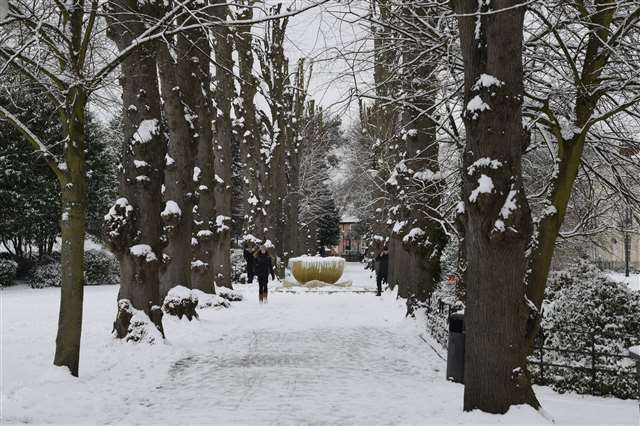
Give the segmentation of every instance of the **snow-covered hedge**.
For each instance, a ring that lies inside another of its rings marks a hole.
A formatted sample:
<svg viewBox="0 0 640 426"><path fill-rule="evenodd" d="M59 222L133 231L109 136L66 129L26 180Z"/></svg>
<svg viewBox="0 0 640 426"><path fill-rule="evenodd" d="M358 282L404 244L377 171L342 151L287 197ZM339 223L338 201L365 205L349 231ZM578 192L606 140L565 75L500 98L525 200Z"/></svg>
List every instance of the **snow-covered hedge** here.
<svg viewBox="0 0 640 426"><path fill-rule="evenodd" d="M195 289L191 290L192 294L198 299L197 309L214 308L227 308L231 306L228 300L218 295L214 294L209 294L204 292L200 290Z"/></svg>
<svg viewBox="0 0 640 426"><path fill-rule="evenodd" d="M216 294L225 299L231 302L238 301L242 301L244 296L240 292L224 287L216 287Z"/></svg>
<svg viewBox="0 0 640 426"><path fill-rule="evenodd" d="M554 273L550 276L545 297L543 325L545 347L574 351L573 353L549 351L545 354L545 363L567 364L576 366L591 367L594 350L599 353L624 354L627 348L640 342L640 294L629 290L625 285L611 281L596 266L585 260L581 260L564 271ZM633 399L637 393L637 383L634 377L635 365L628 359L615 356L596 355L596 368L615 371L611 373L599 372L593 377L590 370L546 367L545 378L558 391L575 391L581 393L595 393Z"/></svg>
<svg viewBox="0 0 640 426"><path fill-rule="evenodd" d="M14 261L9 259L4 259L0 258L0 287L10 286L14 284L18 268L18 264Z"/></svg>
<svg viewBox="0 0 640 426"><path fill-rule="evenodd" d="M113 327L113 333L115 337L124 339L128 342L153 344L162 342L164 338L164 332L162 326L162 310L157 306L152 306L150 310L151 319L144 311L134 309L129 299L120 299L118 302L118 312Z"/></svg>
<svg viewBox="0 0 640 426"><path fill-rule="evenodd" d="M163 309L167 314L177 316L181 319L184 315L191 321L194 317L199 318L195 308L198 306L198 299L197 295L193 293L191 289L183 286L175 286L169 290L169 291L163 302Z"/></svg>

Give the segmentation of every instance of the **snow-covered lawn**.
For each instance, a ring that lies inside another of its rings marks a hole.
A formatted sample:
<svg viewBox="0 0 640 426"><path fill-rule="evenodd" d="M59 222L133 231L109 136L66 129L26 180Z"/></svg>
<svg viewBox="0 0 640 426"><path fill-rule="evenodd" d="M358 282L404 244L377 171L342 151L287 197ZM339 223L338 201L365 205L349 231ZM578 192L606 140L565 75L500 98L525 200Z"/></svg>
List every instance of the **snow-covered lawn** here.
<svg viewBox="0 0 640 426"><path fill-rule="evenodd" d="M528 407L513 408L505 417L461 410L463 386L444 381L445 364L420 337L424 329L417 321L404 318L404 304L388 293L379 299L370 293L271 293L268 305L258 305L257 286L238 286L246 298L225 310L202 310L200 320L192 323L165 316L167 343L153 346L123 344L110 336L118 287L86 287L84 325L79 379L72 378L62 369L51 366L58 311L59 289L51 288L36 290L20 286L1 290L1 424L29 423L80 424L407 424L546 424L550 421ZM548 414L560 424L638 424L638 402L557 394L544 387L536 389ZM346 272L358 287L370 288L376 285L358 264L349 264Z"/></svg>
<svg viewBox="0 0 640 426"><path fill-rule="evenodd" d="M631 274L627 278L624 273L616 272L607 272L606 275L614 281L627 284L630 289L634 291L640 291L640 274L636 273L637 274Z"/></svg>

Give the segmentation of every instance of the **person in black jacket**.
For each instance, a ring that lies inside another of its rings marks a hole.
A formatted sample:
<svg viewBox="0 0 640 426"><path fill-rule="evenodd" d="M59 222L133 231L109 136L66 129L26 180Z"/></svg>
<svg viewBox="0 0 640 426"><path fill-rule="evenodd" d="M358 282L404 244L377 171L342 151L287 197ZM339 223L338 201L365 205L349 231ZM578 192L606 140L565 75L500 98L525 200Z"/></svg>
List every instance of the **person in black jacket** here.
<svg viewBox="0 0 640 426"><path fill-rule="evenodd" d="M254 254L255 248L252 242L247 241L243 250L243 256L246 262L246 266L247 282L249 284L253 283L254 273L254 263L255 259Z"/></svg>
<svg viewBox="0 0 640 426"><path fill-rule="evenodd" d="M375 259L376 280L377 284L377 296L381 296L382 286L382 282L387 283L388 275L388 260L389 258L388 247L385 245L382 250Z"/></svg>
<svg viewBox="0 0 640 426"><path fill-rule="evenodd" d="M258 279L259 289L259 299L260 303L267 303L268 289L268 280L269 274L273 280L275 276L272 259L265 246L263 244L255 254L254 268L254 272Z"/></svg>

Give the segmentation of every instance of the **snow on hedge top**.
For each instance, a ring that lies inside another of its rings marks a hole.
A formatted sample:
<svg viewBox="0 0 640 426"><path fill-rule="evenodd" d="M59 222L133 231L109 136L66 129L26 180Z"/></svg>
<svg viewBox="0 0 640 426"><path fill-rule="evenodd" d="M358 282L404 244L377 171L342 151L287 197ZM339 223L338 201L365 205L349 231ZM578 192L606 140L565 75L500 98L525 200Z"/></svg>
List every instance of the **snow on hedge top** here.
<svg viewBox="0 0 640 426"><path fill-rule="evenodd" d="M149 119L147 120L143 120L139 125L136 131L133 136L133 144L137 143L144 144L150 142L154 136L158 134L159 130L158 119Z"/></svg>
<svg viewBox="0 0 640 426"><path fill-rule="evenodd" d="M131 255L137 257L144 257L147 262L152 262L158 260L150 245L144 244L138 244L133 246L129 248Z"/></svg>
<svg viewBox="0 0 640 426"><path fill-rule="evenodd" d="M193 300L197 302L198 299L197 296L193 294L191 289L181 285L177 285L169 290L165 299L165 304L168 301L174 301L179 302L183 300Z"/></svg>
<svg viewBox="0 0 640 426"><path fill-rule="evenodd" d="M289 268L291 268L294 262L300 262L304 269L330 269L343 266L345 262L345 258L333 256L329 257L311 256L303 255L303 256L291 258L289 260Z"/></svg>

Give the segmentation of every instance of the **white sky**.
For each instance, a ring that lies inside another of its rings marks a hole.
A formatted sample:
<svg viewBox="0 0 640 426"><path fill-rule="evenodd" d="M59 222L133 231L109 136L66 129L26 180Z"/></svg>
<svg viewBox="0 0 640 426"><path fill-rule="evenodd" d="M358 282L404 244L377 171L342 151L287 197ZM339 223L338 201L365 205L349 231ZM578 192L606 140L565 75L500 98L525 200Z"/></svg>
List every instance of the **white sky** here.
<svg viewBox="0 0 640 426"><path fill-rule="evenodd" d="M362 41L366 36L367 29L365 22L353 22L355 15L348 13L359 7L366 7L366 3L360 1L344 2L332 1L291 18L288 27L286 48L292 66L301 57L309 58L314 62L312 78L310 84L310 95L318 104L342 116L344 123L357 118L357 100L350 95L355 87L369 81L372 77L371 73L359 69L354 71L349 64L353 63L356 53L369 44ZM353 78L357 74L357 83ZM363 67L360 62L357 67Z"/></svg>
<svg viewBox="0 0 640 426"><path fill-rule="evenodd" d="M357 63L360 68L367 68L366 61L354 61L354 58L365 59L366 52L362 52L364 48L368 48L368 42L362 40L366 37L367 28L365 21L359 22L351 12L366 13L367 3L362 0L349 0L345 1L331 0L326 3L290 18L287 29L286 53L289 58L290 70L294 70L300 57L307 58L307 66L313 61L313 71L308 95L315 100L317 105L332 113L340 115L345 126L357 118L358 114L357 100L351 95L356 86L361 90L372 78L372 73L365 69L354 70L349 64ZM94 102L92 109L100 119L107 121L112 118L120 100L120 90L114 75L114 85L97 92L99 102ZM318 3L323 0L295 0L290 3L285 3L283 9L288 5L300 9L314 3ZM264 100L258 98L255 103L264 108ZM256 28L253 34L258 35L261 31ZM277 2L268 0L267 5ZM354 81L354 73L358 78ZM258 65L256 60L256 73Z"/></svg>

